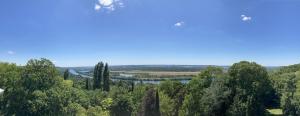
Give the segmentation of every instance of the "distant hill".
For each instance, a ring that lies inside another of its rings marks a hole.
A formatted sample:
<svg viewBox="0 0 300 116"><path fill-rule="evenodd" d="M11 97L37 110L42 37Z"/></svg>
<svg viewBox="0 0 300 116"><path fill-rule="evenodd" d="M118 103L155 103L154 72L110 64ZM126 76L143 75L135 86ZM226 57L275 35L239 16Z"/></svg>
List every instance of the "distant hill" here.
<svg viewBox="0 0 300 116"><path fill-rule="evenodd" d="M114 66L110 66L110 70L113 71L172 71L177 72L175 71L188 72L194 72L202 70L209 66L213 66L211 65L112 65ZM77 71L92 71L94 67L90 66L86 66L88 67L58 67L58 70L62 71L69 68ZM222 67L225 69L229 68L227 67L229 66L219 66Z"/></svg>
<svg viewBox="0 0 300 116"><path fill-rule="evenodd" d="M300 71L300 64L295 64L293 65L285 66L281 67L278 69L277 70L276 74L290 73Z"/></svg>
<svg viewBox="0 0 300 116"><path fill-rule="evenodd" d="M214 65L112 65L114 66L110 66L110 70L113 71L162 71L187 72L195 72L200 71L204 69L209 66L216 66ZM59 69L62 73L65 69L72 69L78 71L84 71L89 72L87 71L92 71L94 67L92 66L88 66L84 67L58 67L58 71ZM267 70L272 71L270 70L275 70L281 68L278 66L266 66ZM226 70L231 66L217 66L223 68Z"/></svg>
<svg viewBox="0 0 300 116"><path fill-rule="evenodd" d="M210 65L121 65L119 66L111 66L111 70L114 71L133 71L137 70L140 71L185 71L190 72L188 71L192 72L199 71L203 69L204 69Z"/></svg>

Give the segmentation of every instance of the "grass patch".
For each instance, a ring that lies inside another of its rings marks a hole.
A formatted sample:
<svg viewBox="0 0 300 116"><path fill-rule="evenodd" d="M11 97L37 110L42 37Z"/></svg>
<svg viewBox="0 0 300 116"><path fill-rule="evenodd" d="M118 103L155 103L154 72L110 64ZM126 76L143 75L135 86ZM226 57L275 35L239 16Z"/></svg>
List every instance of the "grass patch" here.
<svg viewBox="0 0 300 116"><path fill-rule="evenodd" d="M282 116L283 114L282 109L267 109L268 113L272 116Z"/></svg>

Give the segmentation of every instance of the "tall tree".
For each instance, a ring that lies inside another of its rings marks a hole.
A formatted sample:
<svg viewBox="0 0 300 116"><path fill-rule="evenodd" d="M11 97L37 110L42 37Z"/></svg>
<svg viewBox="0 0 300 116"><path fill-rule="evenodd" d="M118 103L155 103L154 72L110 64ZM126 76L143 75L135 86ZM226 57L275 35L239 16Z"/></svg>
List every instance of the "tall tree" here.
<svg viewBox="0 0 300 116"><path fill-rule="evenodd" d="M69 69L66 69L64 73L64 80L67 80L69 77Z"/></svg>
<svg viewBox="0 0 300 116"><path fill-rule="evenodd" d="M109 91L110 90L109 83L109 71L108 64L106 63L104 68L103 77L103 90L105 91Z"/></svg>
<svg viewBox="0 0 300 116"><path fill-rule="evenodd" d="M166 94L160 91L159 94L159 106L160 104L159 109L160 111L162 116L179 116L174 114L177 112L175 111L174 110L176 106L175 101L172 99Z"/></svg>
<svg viewBox="0 0 300 116"><path fill-rule="evenodd" d="M159 99L158 95L154 89L152 88L150 88L146 93L146 94L143 99L143 102L142 102L140 110L138 114L140 116L160 116L159 103Z"/></svg>
<svg viewBox="0 0 300 116"><path fill-rule="evenodd" d="M300 106L299 97L298 99L296 94L295 96L295 94L297 87L296 85L298 80L296 79L296 75L293 73L287 73L289 74L284 74L284 75L286 79L284 90L284 92L282 96L281 97L281 103L283 110L283 114L286 116L296 116L300 115Z"/></svg>
<svg viewBox="0 0 300 116"><path fill-rule="evenodd" d="M155 104L155 111L157 116L161 115L160 114L160 103L158 90L156 90L156 96L155 101L156 99Z"/></svg>
<svg viewBox="0 0 300 116"><path fill-rule="evenodd" d="M268 78L268 74L266 69L260 65L259 65L254 62L240 61L242 62L236 63L231 67L229 68L228 72L230 76L231 80L230 86L234 96L232 105L228 112L230 116L231 115L264 115L265 113L265 106L264 101L268 99L267 93L270 91L270 82Z"/></svg>
<svg viewBox="0 0 300 116"><path fill-rule="evenodd" d="M109 97L113 99L112 105L110 107L111 115L109 116L132 116L133 105L132 102L132 94L128 92L129 90L129 88L122 86L113 86L110 91L109 93Z"/></svg>
<svg viewBox="0 0 300 116"><path fill-rule="evenodd" d="M201 113L199 114L206 116L226 116L226 112L229 107L231 101L230 99L231 95L231 91L229 87L228 88L227 83L228 85L226 77L222 78L217 78L213 80L209 88L204 89L203 97L200 100L200 109Z"/></svg>
<svg viewBox="0 0 300 116"><path fill-rule="evenodd" d="M101 87L102 83L103 75L103 69L104 65L103 62L100 62L95 66L94 71L94 86L93 84L95 90L96 89L101 89L102 85Z"/></svg>
<svg viewBox="0 0 300 116"><path fill-rule="evenodd" d="M42 58L41 60L35 59L29 60L23 72L21 80L21 83L23 87L31 92L35 90L46 90L53 86L57 81L56 77L58 77L58 73L55 67L55 66L50 60Z"/></svg>
<svg viewBox="0 0 300 116"><path fill-rule="evenodd" d="M135 91L134 90L135 85L134 81L131 81L131 92Z"/></svg>
<svg viewBox="0 0 300 116"><path fill-rule="evenodd" d="M100 62L99 65L98 73L98 77L97 78L99 83L98 88L98 89L102 89L101 88L103 84L102 80L103 82L103 70L104 66L103 62Z"/></svg>
<svg viewBox="0 0 300 116"><path fill-rule="evenodd" d="M93 81L93 89L96 89L99 84L97 83L99 83L97 78L98 76L98 72L99 66L97 63L94 68Z"/></svg>
<svg viewBox="0 0 300 116"><path fill-rule="evenodd" d="M16 112L22 112L22 106L18 104L23 102L24 96L23 91L17 92L17 88L20 88L19 79L20 81L21 70L22 72L21 67L18 67L14 64L4 63L0 62L0 89L1 87L4 91L5 89L5 93L0 94L0 115L9 115L16 114Z"/></svg>
<svg viewBox="0 0 300 116"><path fill-rule="evenodd" d="M89 78L86 78L86 83L85 87L88 91L90 89L90 85Z"/></svg>
<svg viewBox="0 0 300 116"><path fill-rule="evenodd" d="M202 103L201 99L205 93L205 89L210 87L212 82L217 79L219 78L223 78L223 76L222 74L224 73L222 69L217 67L208 67L202 71L201 72L198 76L192 79L186 86L187 95L185 95L183 103L181 109L180 114L187 116L197 116L203 114ZM171 84L166 84L164 88L168 88L170 89L165 89L169 92L174 93L178 93L177 91L173 91L176 89L169 88L168 85L170 85L170 87L177 88L180 90L180 88L178 88L180 84L179 83L177 84L173 84L171 87Z"/></svg>
<svg viewBox="0 0 300 116"><path fill-rule="evenodd" d="M60 81L58 80L62 79L59 75L58 71L56 69L54 64L49 60L43 58L41 59L37 59L29 60L22 72L20 82L20 88L16 88L14 89L18 91L14 91L13 93L18 95L18 98L15 98L12 104L19 104L20 107L15 107L17 112L13 112L17 115L32 116L37 116L42 115L47 113L48 103L46 103L48 96L46 93L48 90L54 87L59 86Z"/></svg>

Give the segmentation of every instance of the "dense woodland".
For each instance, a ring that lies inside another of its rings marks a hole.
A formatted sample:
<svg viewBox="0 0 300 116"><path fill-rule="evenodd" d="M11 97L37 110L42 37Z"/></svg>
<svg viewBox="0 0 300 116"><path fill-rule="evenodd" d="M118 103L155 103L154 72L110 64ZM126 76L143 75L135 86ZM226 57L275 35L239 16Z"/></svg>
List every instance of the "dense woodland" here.
<svg viewBox="0 0 300 116"><path fill-rule="evenodd" d="M283 67L277 70L269 71L260 65L253 62L242 61L234 64L226 70L219 67L208 67L200 71L189 83L185 84L178 81L164 81L159 84L135 84L129 81L110 81L109 65L101 62L95 65L93 79L83 78L78 78L69 74L68 69L64 72L59 72L52 62L46 59L34 59L29 61L25 66L17 66L16 64L4 63L0 63L0 88L5 89L4 93L0 95L0 115L11 116L11 115L22 116L76 116L159 116L258 116L271 115L266 109L282 109L284 116L300 116L300 80L300 65L295 65Z"/></svg>

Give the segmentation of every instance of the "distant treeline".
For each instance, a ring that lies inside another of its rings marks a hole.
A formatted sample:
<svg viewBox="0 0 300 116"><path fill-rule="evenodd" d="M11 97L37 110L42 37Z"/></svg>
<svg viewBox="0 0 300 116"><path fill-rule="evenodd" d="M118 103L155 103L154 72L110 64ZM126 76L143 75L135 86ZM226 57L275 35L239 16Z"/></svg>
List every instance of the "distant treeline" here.
<svg viewBox="0 0 300 116"><path fill-rule="evenodd" d="M179 71L193 72L202 70L209 66L214 66L212 65L114 65L109 67L111 71L137 71L135 70L142 71L176 71L181 72ZM63 70L67 68L71 68L77 71L92 71L94 67L60 67L57 69L62 70ZM217 67L221 67L225 69L228 69L229 66L219 66Z"/></svg>

